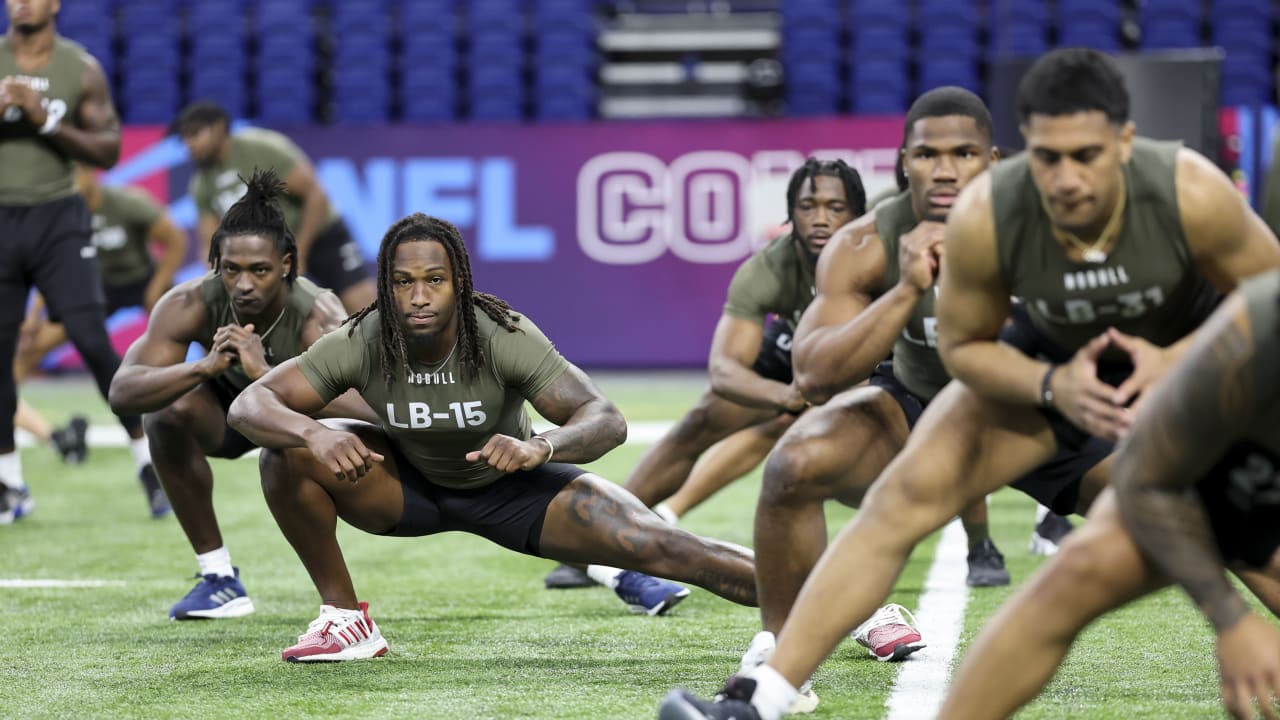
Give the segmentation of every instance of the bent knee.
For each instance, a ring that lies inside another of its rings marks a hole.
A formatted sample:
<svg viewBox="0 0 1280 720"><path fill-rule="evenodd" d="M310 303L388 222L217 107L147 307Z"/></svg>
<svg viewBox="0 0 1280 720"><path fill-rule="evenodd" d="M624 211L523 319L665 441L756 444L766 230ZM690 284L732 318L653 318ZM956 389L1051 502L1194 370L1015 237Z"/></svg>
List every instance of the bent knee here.
<svg viewBox="0 0 1280 720"><path fill-rule="evenodd" d="M802 438L791 441L784 441L775 448L766 461L762 490L762 499L772 503L782 503L801 500L826 499L832 496L837 478L827 453L822 447L823 441L813 438Z"/></svg>

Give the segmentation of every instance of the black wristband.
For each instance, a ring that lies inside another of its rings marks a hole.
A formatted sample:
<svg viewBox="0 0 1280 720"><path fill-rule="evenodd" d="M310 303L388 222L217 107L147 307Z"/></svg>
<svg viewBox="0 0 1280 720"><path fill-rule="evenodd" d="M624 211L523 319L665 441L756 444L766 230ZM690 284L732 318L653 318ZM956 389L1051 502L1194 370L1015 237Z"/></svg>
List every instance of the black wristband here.
<svg viewBox="0 0 1280 720"><path fill-rule="evenodd" d="M1047 408L1054 408L1054 395L1051 384L1052 376L1059 366L1055 364L1051 364L1045 373L1041 381L1040 398L1040 407Z"/></svg>

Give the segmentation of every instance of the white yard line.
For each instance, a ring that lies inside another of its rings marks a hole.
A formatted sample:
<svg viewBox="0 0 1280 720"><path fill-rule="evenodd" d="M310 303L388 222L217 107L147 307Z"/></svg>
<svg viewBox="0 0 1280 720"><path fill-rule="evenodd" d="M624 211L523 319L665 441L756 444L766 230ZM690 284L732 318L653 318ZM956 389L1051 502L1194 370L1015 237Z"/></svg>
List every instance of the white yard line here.
<svg viewBox="0 0 1280 720"><path fill-rule="evenodd" d="M966 585L967 563L967 543L964 531L958 519L946 526L938 543L915 614L923 640L929 646L904 662L887 703L887 720L912 720L936 717L943 700L963 624L970 589Z"/></svg>
<svg viewBox="0 0 1280 720"><path fill-rule="evenodd" d="M125 581L119 580L83 580L49 579L0 578L0 589L81 588L120 587L126 585Z"/></svg>

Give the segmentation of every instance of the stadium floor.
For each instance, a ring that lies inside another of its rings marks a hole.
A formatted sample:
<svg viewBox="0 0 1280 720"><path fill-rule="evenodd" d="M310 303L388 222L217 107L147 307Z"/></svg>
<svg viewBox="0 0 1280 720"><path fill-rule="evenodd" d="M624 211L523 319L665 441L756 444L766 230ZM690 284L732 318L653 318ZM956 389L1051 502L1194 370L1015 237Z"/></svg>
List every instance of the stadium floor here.
<svg viewBox="0 0 1280 720"><path fill-rule="evenodd" d="M126 449L98 447L84 466L65 467L44 447L23 451L25 474L37 501L36 514L0 531L0 580L105 580L105 586L19 588L20 583L0 582L5 611L0 620L0 715L7 717L376 717L649 719L655 717L658 702L669 687L680 684L710 695L732 670L757 626L757 614L698 590L667 618L634 617L605 589L546 592L540 578L552 563L511 554L474 537L452 534L422 539L377 538L342 527L339 534L359 592L392 647L384 659L337 665L300 666L281 663L279 654L315 615L317 600L305 573L276 528L261 498L255 465L250 461L214 461L216 505L227 544L259 611L243 619L184 624L167 621L166 609L192 587L195 563L175 520L150 521ZM1088 632L1046 693L1019 718L1200 718L1220 716L1213 642L1207 627L1180 593L1167 591L1100 622ZM879 664L847 642L814 678L822 704L814 718L882 718L897 674L910 665ZM690 405L705 382L698 373L597 374L599 384L633 422L673 420ZM749 545L758 471L688 516L685 528ZM1025 550L1033 519L1031 501L1008 489L991 498L991 527L1017 584L1041 562ZM109 426L112 417L89 383L79 381L43 381L24 386L24 396L57 423L74 411L89 414L94 425ZM892 599L915 609L937 544L935 538L918 548ZM960 652L1011 589L972 591L959 632ZM589 467L620 482L644 448L633 442ZM827 516L833 533L852 511L832 507ZM911 717L912 697L902 697L897 717Z"/></svg>

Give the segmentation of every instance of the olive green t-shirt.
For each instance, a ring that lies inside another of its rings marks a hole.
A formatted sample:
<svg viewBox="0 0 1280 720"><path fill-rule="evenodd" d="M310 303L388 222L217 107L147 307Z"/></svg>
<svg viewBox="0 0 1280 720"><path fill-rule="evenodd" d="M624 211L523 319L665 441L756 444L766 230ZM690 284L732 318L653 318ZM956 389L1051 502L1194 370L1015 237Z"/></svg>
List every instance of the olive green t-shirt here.
<svg viewBox="0 0 1280 720"><path fill-rule="evenodd" d="M463 489L487 486L505 474L482 462L467 462L466 453L482 449L492 435L501 434L525 440L531 435L530 419L525 410L525 401L536 397L569 367L569 363L527 317L520 316L514 332L505 329L476 307L477 330L484 356L480 376L463 380L457 348L438 366L411 362L411 372L401 370L389 388L382 375L382 348L379 315L376 311L361 319L349 337L349 323L324 336L298 358L298 367L326 403L351 388L357 389L382 420L381 425L393 444L426 479L441 486Z"/></svg>
<svg viewBox="0 0 1280 720"><path fill-rule="evenodd" d="M30 122L19 108L11 106L0 113L0 205L32 205L71 196L74 191L72 158L38 133L39 128ZM56 36L51 57L47 65L39 71L29 73L19 68L13 49L6 37L0 35L0 78L12 77L44 94L46 111L51 115L61 116L63 123L74 125L83 93L83 77L87 53L81 45L60 36Z"/></svg>
<svg viewBox="0 0 1280 720"><path fill-rule="evenodd" d="M246 190L245 180L249 179L256 169L273 169L283 181L297 164L306 159L303 151L282 133L259 128L247 128L232 136L226 163L197 168L191 180L190 191L200 215L212 215L220 220L230 207L243 196ZM286 194L281 197L281 208L289 228L297 232L305 199ZM339 219L331 204L328 216L321 225L321 232Z"/></svg>
<svg viewBox="0 0 1280 720"><path fill-rule="evenodd" d="M803 312L813 300L816 294L813 268L805 255L798 247L791 234L787 233L773 240L741 265L735 273L729 288L724 314L762 324L769 313L775 314L790 322L792 327L796 327Z"/></svg>
<svg viewBox="0 0 1280 720"><path fill-rule="evenodd" d="M100 205L92 214L92 244L96 249L96 256L104 284L110 286L121 286L140 281L150 276L156 267L148 246L151 229L162 216L164 211L145 191L135 188L102 186Z"/></svg>
<svg viewBox="0 0 1280 720"><path fill-rule="evenodd" d="M893 345L893 370L895 378L916 396L929 401L951 380L938 354L935 305L937 285L921 295L905 327ZM915 215L909 192L903 192L883 202L875 208L875 226L885 250L885 273L876 298L890 291L898 284L900 272L898 260L900 237L915 228L919 222Z"/></svg>
<svg viewBox="0 0 1280 720"><path fill-rule="evenodd" d="M1011 295L1023 298L1033 326L1065 352L1073 352L1111 327L1164 348L1185 336L1206 318L1220 296L1195 266L1182 225L1176 194L1176 159L1180 144L1135 138L1130 161L1124 167L1126 199L1119 236L1110 255L1102 263L1072 262L1052 233L1049 220L1033 182L1025 153L991 166L996 245L1001 276ZM1127 355L1109 349L1102 360L1122 365L1127 364Z"/></svg>
<svg viewBox="0 0 1280 720"><path fill-rule="evenodd" d="M271 367L299 355L302 350L301 332L312 311L317 295L326 291L304 277L297 277L289 288L286 304L280 315L261 328L256 326L254 331L261 337L265 359ZM232 324L243 325L242 319L238 317L221 277L215 272L210 272L201 282L200 289L206 308L204 324L196 341L208 351L212 346L212 340L218 328ZM244 372L238 361L212 381L225 388L231 396L237 395L252 382Z"/></svg>

